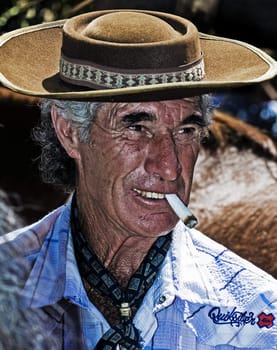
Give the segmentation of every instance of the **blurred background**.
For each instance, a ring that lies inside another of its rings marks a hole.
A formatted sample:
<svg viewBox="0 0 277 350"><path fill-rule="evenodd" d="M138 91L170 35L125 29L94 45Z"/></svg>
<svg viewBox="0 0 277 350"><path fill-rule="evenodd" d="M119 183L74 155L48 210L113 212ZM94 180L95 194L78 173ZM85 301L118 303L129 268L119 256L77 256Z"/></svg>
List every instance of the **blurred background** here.
<svg viewBox="0 0 277 350"><path fill-rule="evenodd" d="M211 127L209 139L203 144L195 175L195 179L190 206L199 219L198 228L236 252L277 277L277 164L277 101L276 78L261 85L213 96L215 108L213 115L214 121ZM89 11L116 8L128 8L154 10L168 12L191 19L197 26L199 31L241 40L257 46L276 58L277 54L277 0L83 0L1 0L0 5L0 34L25 26L66 18ZM0 86L0 148L1 160L0 183L0 234L33 222L64 202L67 196L56 189L42 183L38 172L39 150L29 136L39 117L39 100L11 92Z"/></svg>

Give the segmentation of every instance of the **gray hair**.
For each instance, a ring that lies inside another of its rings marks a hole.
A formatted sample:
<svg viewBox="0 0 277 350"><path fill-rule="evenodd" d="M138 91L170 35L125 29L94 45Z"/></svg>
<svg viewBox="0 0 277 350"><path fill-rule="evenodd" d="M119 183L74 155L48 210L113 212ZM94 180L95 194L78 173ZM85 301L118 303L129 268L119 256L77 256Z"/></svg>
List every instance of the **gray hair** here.
<svg viewBox="0 0 277 350"><path fill-rule="evenodd" d="M41 104L41 120L40 125L33 129L33 139L40 145L42 150L41 154L39 167L43 181L47 183L59 186L66 192L70 192L75 188L76 174L75 163L73 159L69 157L57 138L51 119L51 109L54 107L59 115L70 122L73 127L78 131L78 136L81 143L90 143L90 133L92 124L95 120L99 109L104 103L96 102L60 100L44 100ZM210 99L209 95L202 95L194 99L202 112L203 116L203 124L207 126L210 120Z"/></svg>
<svg viewBox="0 0 277 350"><path fill-rule="evenodd" d="M58 114L66 120L70 121L71 125L78 131L78 136L81 143L88 143L92 122L96 117L97 111L103 103L96 102L87 102L56 100L43 100L41 104L41 116L40 125L34 128L32 134L33 138L41 147L40 163L39 167L43 181L50 184L60 187L66 192L71 192L75 187L76 174L75 171L75 163L73 159L69 157L57 138L56 133L51 118L51 109L55 108Z"/></svg>

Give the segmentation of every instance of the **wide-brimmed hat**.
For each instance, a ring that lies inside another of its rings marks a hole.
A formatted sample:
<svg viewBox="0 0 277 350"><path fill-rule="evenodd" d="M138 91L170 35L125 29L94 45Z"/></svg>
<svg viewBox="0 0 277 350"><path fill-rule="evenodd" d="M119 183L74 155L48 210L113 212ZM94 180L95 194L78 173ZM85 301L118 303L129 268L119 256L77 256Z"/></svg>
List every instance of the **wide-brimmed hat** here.
<svg viewBox="0 0 277 350"><path fill-rule="evenodd" d="M80 100L119 101L136 101L179 98L258 83L273 78L277 72L276 61L259 49L242 42L199 33L196 27L189 21L182 17L159 12L139 10L107 10L87 13L65 20L61 20L20 29L4 34L0 39L0 82L5 86L19 93L41 97Z"/></svg>

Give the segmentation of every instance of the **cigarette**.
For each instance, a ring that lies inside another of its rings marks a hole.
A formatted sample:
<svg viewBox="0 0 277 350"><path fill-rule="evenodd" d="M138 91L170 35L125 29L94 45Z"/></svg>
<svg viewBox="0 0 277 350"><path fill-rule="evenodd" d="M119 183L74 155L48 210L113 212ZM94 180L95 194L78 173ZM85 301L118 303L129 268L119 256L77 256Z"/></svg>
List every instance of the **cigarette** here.
<svg viewBox="0 0 277 350"><path fill-rule="evenodd" d="M177 216L182 220L184 224L190 228L193 228L198 222L197 218L194 216L190 210L176 194L166 194L165 196L170 206Z"/></svg>

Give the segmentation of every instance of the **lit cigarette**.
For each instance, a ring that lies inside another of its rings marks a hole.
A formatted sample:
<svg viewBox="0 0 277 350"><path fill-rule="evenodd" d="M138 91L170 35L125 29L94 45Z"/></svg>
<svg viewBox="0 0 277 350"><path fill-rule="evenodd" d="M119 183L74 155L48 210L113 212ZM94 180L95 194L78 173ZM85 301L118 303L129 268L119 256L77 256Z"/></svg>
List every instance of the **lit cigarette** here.
<svg viewBox="0 0 277 350"><path fill-rule="evenodd" d="M184 223L184 224L190 228L192 228L199 222L196 218L185 204L181 200L176 194L166 194L165 196L168 202L172 209L175 213Z"/></svg>

